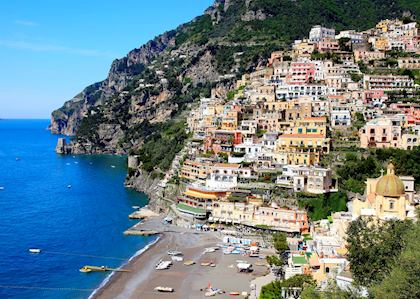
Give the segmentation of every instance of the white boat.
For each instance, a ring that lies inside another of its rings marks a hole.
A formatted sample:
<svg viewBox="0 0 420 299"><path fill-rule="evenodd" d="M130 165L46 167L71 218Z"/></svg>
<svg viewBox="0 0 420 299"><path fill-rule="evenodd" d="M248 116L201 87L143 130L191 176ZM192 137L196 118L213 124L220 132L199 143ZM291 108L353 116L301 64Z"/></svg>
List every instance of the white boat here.
<svg viewBox="0 0 420 299"><path fill-rule="evenodd" d="M67 188L71 188L72 186L73 185L68 185Z"/></svg>
<svg viewBox="0 0 420 299"><path fill-rule="evenodd" d="M115 166L113 165L111 165L111 168L115 168Z"/></svg>
<svg viewBox="0 0 420 299"><path fill-rule="evenodd" d="M4 190L5 188L2 186L0 186L0 190Z"/></svg>
<svg viewBox="0 0 420 299"><path fill-rule="evenodd" d="M172 263L172 261L163 261L161 262L157 265L155 269L158 270L164 270L169 268Z"/></svg>
<svg viewBox="0 0 420 299"><path fill-rule="evenodd" d="M133 209L140 209L140 206L132 206Z"/></svg>
<svg viewBox="0 0 420 299"><path fill-rule="evenodd" d="M32 253L40 253L41 251L41 249L33 248L29 249L29 252Z"/></svg>
<svg viewBox="0 0 420 299"><path fill-rule="evenodd" d="M183 257L178 255L179 256L171 256L172 261L181 262L183 261Z"/></svg>
<svg viewBox="0 0 420 299"><path fill-rule="evenodd" d="M166 253L171 256L176 256L183 255L183 253L179 251L175 250L170 250Z"/></svg>
<svg viewBox="0 0 420 299"><path fill-rule="evenodd" d="M157 286L159 287L155 287L154 290L160 292L174 292L174 289L170 287L169 287Z"/></svg>

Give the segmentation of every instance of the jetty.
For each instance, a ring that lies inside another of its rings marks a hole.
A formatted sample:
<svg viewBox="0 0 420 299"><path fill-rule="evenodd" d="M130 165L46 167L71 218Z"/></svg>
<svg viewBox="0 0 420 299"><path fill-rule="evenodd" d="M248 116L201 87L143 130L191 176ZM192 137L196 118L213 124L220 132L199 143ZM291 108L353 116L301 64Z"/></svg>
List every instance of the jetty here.
<svg viewBox="0 0 420 299"><path fill-rule="evenodd" d="M128 216L130 220L131 219L145 219L153 217L158 217L159 215L153 211L147 208L144 208L144 207L136 211L135 211Z"/></svg>
<svg viewBox="0 0 420 299"><path fill-rule="evenodd" d="M140 230L133 228L129 229L124 232L124 235L144 236L150 236L159 234L160 232L153 230Z"/></svg>
<svg viewBox="0 0 420 299"><path fill-rule="evenodd" d="M110 268L106 266L96 266L86 265L79 269L79 271L84 273L97 272L104 272L108 271L119 272L131 272L131 270L123 269Z"/></svg>

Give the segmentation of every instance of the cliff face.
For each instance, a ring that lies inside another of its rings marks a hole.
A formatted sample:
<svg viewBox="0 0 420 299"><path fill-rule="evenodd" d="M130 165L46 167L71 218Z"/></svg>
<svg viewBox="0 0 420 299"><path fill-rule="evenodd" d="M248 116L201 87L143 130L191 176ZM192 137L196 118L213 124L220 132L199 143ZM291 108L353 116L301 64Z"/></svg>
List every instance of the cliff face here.
<svg viewBox="0 0 420 299"><path fill-rule="evenodd" d="M342 28L366 29L381 19L420 13L418 5L412 1L369 0L365 1L349 0L318 1L314 0L216 0L214 4L202 15L176 29L160 35L139 48L130 51L127 56L113 61L107 78L86 88L60 108L52 113L50 129L54 133L72 135L77 137L70 147L72 152L79 153L126 153L129 149L140 148L147 137L154 133L151 129L151 125L168 121L172 118L182 116L182 112L194 101L203 96L210 96L211 92L222 95L232 88L234 79L246 71L252 70L268 56L271 51L285 47L291 40L306 35L312 25L320 24ZM235 55L238 51L244 53L239 60Z"/></svg>

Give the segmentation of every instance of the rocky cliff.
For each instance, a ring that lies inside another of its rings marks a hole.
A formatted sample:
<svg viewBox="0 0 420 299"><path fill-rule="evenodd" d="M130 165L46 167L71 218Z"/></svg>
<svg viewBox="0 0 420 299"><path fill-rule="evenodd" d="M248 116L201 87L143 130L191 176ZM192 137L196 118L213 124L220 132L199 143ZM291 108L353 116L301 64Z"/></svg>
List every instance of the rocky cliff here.
<svg viewBox="0 0 420 299"><path fill-rule="evenodd" d="M126 153L131 149L140 149L147 138L162 127L158 125L174 118L182 121L184 112L198 97L209 96L212 90L221 95L233 87L233 81L244 72L252 70L266 59L271 51L287 47L291 40L305 36L312 25L321 24L339 29L347 28L362 29L369 28L380 19L420 13L420 8L416 1L391 0L337 0L327 1L305 0L216 0L214 4L206 10L204 14L173 30L158 36L144 45L129 52L126 57L116 60L112 63L107 79L89 86L57 110L52 113L50 128L52 132L76 136L70 147L73 153ZM244 52L238 60L237 52Z"/></svg>

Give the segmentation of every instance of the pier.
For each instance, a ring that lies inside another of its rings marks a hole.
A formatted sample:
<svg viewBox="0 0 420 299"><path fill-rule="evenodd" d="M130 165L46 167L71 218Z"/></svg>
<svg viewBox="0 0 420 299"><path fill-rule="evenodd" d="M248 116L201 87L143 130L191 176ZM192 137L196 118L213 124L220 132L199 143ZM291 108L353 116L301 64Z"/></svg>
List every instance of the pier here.
<svg viewBox="0 0 420 299"><path fill-rule="evenodd" d="M104 272L108 271L121 272L131 272L131 270L123 269L110 268L106 266L96 266L86 265L80 269L80 272L88 273L93 272Z"/></svg>

